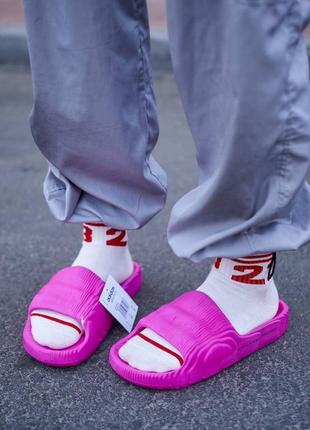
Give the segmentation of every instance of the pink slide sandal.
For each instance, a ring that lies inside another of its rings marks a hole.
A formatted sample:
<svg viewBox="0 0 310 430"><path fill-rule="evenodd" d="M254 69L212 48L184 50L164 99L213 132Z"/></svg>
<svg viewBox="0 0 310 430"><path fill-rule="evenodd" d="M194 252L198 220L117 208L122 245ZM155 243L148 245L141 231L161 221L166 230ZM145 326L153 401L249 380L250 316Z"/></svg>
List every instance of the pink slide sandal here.
<svg viewBox="0 0 310 430"><path fill-rule="evenodd" d="M139 386L156 389L175 389L184 388L201 381L205 380L249 355L273 342L285 333L288 325L288 306L280 300L278 311L274 318L245 335L239 335L219 308L206 294L198 291L192 291L184 294L170 303L161 307L141 320L130 334L116 343L110 350L110 364L117 374L126 380ZM164 338L180 352L184 360L182 366L176 370L161 373L140 371L130 366L119 357L119 350L130 338L141 332L145 328L149 328Z"/></svg>
<svg viewBox="0 0 310 430"><path fill-rule="evenodd" d="M88 359L100 345L108 333L113 323L114 319L98 300L104 287L104 281L91 271L81 266L76 266L63 269L56 273L46 285L42 287L29 306L27 318L23 334L23 344L26 351L30 356L38 361L51 366L64 367L75 366ZM30 314L37 309L44 309L54 311L63 314L81 322L84 332L80 339L73 346L63 349L52 349L39 344L32 338ZM134 269L132 275L124 281L121 285L130 296L134 296L140 290L142 281L142 269L138 263L134 263Z"/></svg>

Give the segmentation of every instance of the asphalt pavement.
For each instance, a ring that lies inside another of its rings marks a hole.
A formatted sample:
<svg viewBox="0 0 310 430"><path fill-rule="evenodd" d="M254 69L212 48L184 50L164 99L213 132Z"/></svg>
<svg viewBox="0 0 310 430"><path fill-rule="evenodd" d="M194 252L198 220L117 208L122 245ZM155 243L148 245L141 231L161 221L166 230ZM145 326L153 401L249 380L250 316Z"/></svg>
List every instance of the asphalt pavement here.
<svg viewBox="0 0 310 430"><path fill-rule="evenodd" d="M77 368L60 369L46 367L39 364L26 355L21 344L21 335L28 304L37 290L53 273L73 260L80 245L80 228L76 225L63 225L54 221L45 204L42 194L42 184L47 164L33 143L28 124L32 98L30 73L26 68L10 68L2 66L0 70L0 331L0 429L15 429L189 429L310 429L309 393L310 389L309 356L310 352L309 275L310 245L295 252L281 253L278 257L278 265L275 277L282 298L286 300L291 310L290 326L286 335L277 342L228 369L208 381L178 392L159 392L138 388L122 380L113 372L108 363L108 351L112 344L126 333L120 326L115 326L98 351L84 364ZM161 136L155 154L169 175L169 192L166 208L142 230L130 233L130 243L134 258L142 263L145 275L143 288L136 299L139 306L139 318L185 291L196 288L204 278L211 264L209 260L199 264L176 258L168 246L166 239L166 227L170 209L177 199L196 183L195 151L169 66L160 62L155 65L155 83L160 115Z"/></svg>

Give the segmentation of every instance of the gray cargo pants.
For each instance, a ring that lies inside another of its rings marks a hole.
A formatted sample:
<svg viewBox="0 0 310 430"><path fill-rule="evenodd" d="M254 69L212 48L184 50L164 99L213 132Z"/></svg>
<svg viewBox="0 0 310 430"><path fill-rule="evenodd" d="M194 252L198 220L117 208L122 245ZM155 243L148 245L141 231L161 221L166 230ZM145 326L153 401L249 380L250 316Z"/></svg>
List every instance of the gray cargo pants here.
<svg viewBox="0 0 310 430"><path fill-rule="evenodd" d="M261 252L296 249L310 240L310 186L305 182L310 164L310 93L307 58L303 30L309 18L309 0L167 0L169 35L174 71L189 125L196 145L199 179L198 186L180 199L173 208L168 228L168 240L176 254L197 261L213 256L241 256ZM25 0L24 4L33 79L34 105L31 117L31 126L34 139L50 166L44 185L45 197L54 216L64 222L103 221L111 226L124 229L140 228L164 206L166 193L166 175L151 154L158 137L158 127L149 58L149 31L145 0Z"/></svg>

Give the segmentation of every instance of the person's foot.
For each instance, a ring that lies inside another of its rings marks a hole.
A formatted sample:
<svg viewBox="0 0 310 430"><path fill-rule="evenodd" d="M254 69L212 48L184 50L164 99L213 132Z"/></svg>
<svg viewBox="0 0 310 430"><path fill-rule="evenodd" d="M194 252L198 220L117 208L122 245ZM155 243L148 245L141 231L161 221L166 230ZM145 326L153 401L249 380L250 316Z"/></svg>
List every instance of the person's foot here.
<svg viewBox="0 0 310 430"><path fill-rule="evenodd" d="M83 243L80 251L72 266L81 266L86 268L98 275L101 279L105 280L109 274L111 275L120 283L129 277L133 270L133 262L129 251L127 235L126 231L117 230L113 228L108 227L103 224L89 224L84 224L84 234ZM77 342L83 333L82 323L67 316L45 309L37 309L31 313L31 319L32 335L35 341L41 345L56 349L68 348Z"/></svg>
<svg viewBox="0 0 310 430"><path fill-rule="evenodd" d="M279 304L279 299L277 290L272 277L275 263L275 254L272 253L240 258L218 258L212 268L208 276L198 290L211 298L224 314L234 328L239 334L243 335L273 318L277 312ZM165 372L177 369L183 364L183 358L180 352L171 344L152 330L146 328L130 339L120 348L119 353L120 358L134 368L142 371L157 372ZM183 322L179 320L175 323L179 325Z"/></svg>

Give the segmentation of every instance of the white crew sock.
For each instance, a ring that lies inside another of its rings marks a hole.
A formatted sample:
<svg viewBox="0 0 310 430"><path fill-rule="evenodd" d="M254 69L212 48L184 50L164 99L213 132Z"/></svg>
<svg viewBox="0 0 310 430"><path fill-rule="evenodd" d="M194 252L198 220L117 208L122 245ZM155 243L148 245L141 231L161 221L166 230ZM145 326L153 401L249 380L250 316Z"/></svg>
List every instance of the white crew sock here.
<svg viewBox="0 0 310 430"><path fill-rule="evenodd" d="M82 266L90 270L95 273L105 281L109 273L120 283L129 277L133 270L133 263L128 246L128 240L126 231L119 230L105 226L104 224L92 224L84 224L83 241L81 249L72 266ZM53 349L63 349L75 344L83 333L83 329L80 323L69 317L55 312L42 309L37 309L32 312L31 318L32 334L35 341L44 346L47 346Z"/></svg>
<svg viewBox="0 0 310 430"><path fill-rule="evenodd" d="M277 290L272 277L275 261L272 254L261 254L254 256L235 259L221 258L217 259L206 279L197 290L208 295L222 311L238 333L243 335L274 317L278 309L279 299ZM164 372L178 369L182 364L183 358L174 346L150 329L145 329L138 335L133 337L119 349L119 356L131 366L142 371Z"/></svg>

